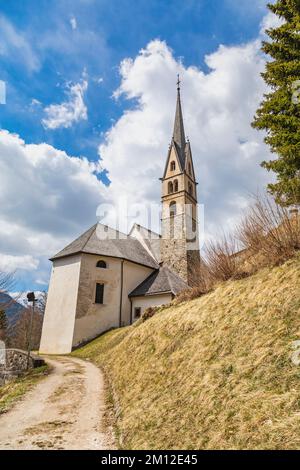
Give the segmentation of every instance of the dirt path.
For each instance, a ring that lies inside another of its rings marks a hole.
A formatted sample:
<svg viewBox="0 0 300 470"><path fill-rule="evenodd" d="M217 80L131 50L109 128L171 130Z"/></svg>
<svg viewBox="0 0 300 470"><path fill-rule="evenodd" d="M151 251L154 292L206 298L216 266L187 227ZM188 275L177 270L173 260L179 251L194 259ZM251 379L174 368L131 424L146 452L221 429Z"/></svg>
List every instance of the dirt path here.
<svg viewBox="0 0 300 470"><path fill-rule="evenodd" d="M0 449L94 449L114 449L112 433L104 429L103 418L105 408L104 401L104 386L103 377L100 370L92 364L76 358L62 357L47 359L47 362L53 367L53 371L47 378L42 381L31 391L8 413L0 416Z"/></svg>

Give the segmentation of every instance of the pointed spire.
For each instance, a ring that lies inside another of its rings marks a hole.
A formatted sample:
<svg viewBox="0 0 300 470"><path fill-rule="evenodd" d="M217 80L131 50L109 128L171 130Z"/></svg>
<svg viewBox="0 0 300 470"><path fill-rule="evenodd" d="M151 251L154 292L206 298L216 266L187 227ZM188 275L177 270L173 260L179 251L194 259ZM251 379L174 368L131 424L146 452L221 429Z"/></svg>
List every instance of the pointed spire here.
<svg viewBox="0 0 300 470"><path fill-rule="evenodd" d="M184 154L185 146L186 142L185 135L183 120L180 91L180 78L178 74L177 89L177 102L175 118L173 137L174 140L177 145L182 153L183 154Z"/></svg>

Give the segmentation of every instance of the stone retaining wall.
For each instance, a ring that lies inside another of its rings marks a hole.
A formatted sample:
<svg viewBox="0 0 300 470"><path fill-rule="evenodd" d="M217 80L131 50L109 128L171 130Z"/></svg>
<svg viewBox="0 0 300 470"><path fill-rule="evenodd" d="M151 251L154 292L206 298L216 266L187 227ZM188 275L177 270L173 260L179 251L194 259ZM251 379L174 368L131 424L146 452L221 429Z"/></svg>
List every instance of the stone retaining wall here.
<svg viewBox="0 0 300 470"><path fill-rule="evenodd" d="M23 374L27 369L27 352L21 350L15 349L7 349L2 352L2 356L0 366L0 385L10 380ZM29 360L29 369L39 367L45 364L44 360L31 354Z"/></svg>

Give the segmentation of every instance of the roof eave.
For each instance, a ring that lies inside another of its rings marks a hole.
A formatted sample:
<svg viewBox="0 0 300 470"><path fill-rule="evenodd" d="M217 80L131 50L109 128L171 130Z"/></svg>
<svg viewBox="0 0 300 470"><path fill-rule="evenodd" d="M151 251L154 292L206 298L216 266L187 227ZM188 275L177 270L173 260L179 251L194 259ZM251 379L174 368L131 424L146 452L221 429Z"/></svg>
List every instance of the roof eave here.
<svg viewBox="0 0 300 470"><path fill-rule="evenodd" d="M159 268L159 264L155 265L156 266L153 265L142 263L137 262L125 257L115 256L104 254L89 252L80 250L76 252L59 256L56 256L48 260L52 262L58 260L58 259L69 258L69 257L81 254L85 254L102 257L112 258L127 261L140 266L146 267L151 269L156 270Z"/></svg>
<svg viewBox="0 0 300 470"><path fill-rule="evenodd" d="M172 295L176 295L173 291L169 290L170 291L161 291L142 294L130 294L127 296L131 298L136 297L145 297L159 295L164 295L168 294Z"/></svg>

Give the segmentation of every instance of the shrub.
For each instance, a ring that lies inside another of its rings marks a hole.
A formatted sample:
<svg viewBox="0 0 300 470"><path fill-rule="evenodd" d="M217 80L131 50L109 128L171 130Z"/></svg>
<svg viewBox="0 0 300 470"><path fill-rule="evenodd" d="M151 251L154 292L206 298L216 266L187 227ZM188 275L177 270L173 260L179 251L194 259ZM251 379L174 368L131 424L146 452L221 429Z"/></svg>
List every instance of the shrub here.
<svg viewBox="0 0 300 470"><path fill-rule="evenodd" d="M177 304L198 298L210 292L213 288L213 280L210 274L206 264L204 260L202 260L198 271L198 283L196 286L187 289L180 293L175 299L174 303Z"/></svg>
<svg viewBox="0 0 300 470"><path fill-rule="evenodd" d="M272 199L257 197L255 203L241 222L238 227L236 236L241 242L245 248L244 253L241 257L244 267L248 267L248 270L253 271L266 266L274 266L284 262L293 257L296 251L300 249L300 219L297 211L290 213L288 209L275 204Z"/></svg>
<svg viewBox="0 0 300 470"><path fill-rule="evenodd" d="M239 263L238 257L235 256L237 251L237 244L235 239L231 236L227 236L223 235L221 241L214 242L212 241L207 245L206 252L207 268L209 275L213 282L213 284L220 281L225 281L230 279L236 274L238 269Z"/></svg>
<svg viewBox="0 0 300 470"><path fill-rule="evenodd" d="M176 299L176 304L200 297L214 289L218 283L232 279L237 280L242 279L254 273L259 269L265 267L272 267L282 263L293 257L300 248L300 217L296 208L291 212L286 208L279 206L269 197L257 196L253 204L237 226L233 235L224 236L218 241L210 241L204 248L205 261L202 257L198 277L198 285L183 292Z"/></svg>

